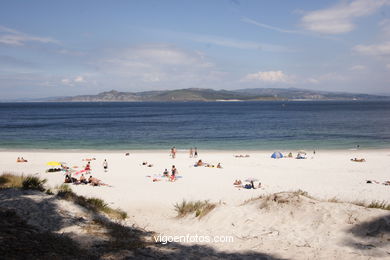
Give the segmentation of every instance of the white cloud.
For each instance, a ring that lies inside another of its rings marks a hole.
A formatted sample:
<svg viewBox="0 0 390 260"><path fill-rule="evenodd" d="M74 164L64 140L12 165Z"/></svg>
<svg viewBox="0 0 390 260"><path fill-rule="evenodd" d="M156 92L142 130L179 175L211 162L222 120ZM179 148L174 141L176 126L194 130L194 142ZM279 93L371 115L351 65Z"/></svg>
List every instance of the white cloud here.
<svg viewBox="0 0 390 260"><path fill-rule="evenodd" d="M77 83L81 82L85 82L85 80L83 76L78 76L74 78L74 82L79 82Z"/></svg>
<svg viewBox="0 0 390 260"><path fill-rule="evenodd" d="M319 84L320 82L321 81L315 78L310 78L306 80L307 83L314 84Z"/></svg>
<svg viewBox="0 0 390 260"><path fill-rule="evenodd" d="M267 29L272 30L283 33L296 34L302 34L302 32L293 30L289 30L273 26L258 22L252 19L244 17L240 20L246 23L252 24L257 26L260 27Z"/></svg>
<svg viewBox="0 0 390 260"><path fill-rule="evenodd" d="M382 32L382 36L389 38L390 38L390 19L386 19L382 20L379 24L380 28Z"/></svg>
<svg viewBox="0 0 390 260"><path fill-rule="evenodd" d="M245 41L227 38L215 36L205 35L200 35L192 34L187 37L194 41L209 44L225 47L240 49L255 50L259 50L273 52L283 52L288 51L288 48L280 45L263 43L250 41Z"/></svg>
<svg viewBox="0 0 390 260"><path fill-rule="evenodd" d="M22 46L23 45L27 42L31 42L50 43L54 43L58 44L59 42L58 41L48 37L40 37L26 34L10 28L3 26L0 25L0 43L8 45L18 46Z"/></svg>
<svg viewBox="0 0 390 260"><path fill-rule="evenodd" d="M365 16L371 15L384 5L390 5L390 0L355 0L353 1L343 1L339 4L335 6L325 9L309 12L305 14L302 18L302 24L304 28L310 31L322 33L327 34L339 34L346 33L351 31L355 28L354 19Z"/></svg>
<svg viewBox="0 0 390 260"><path fill-rule="evenodd" d="M390 41L384 43L369 45L358 45L353 48L353 50L359 53L364 55L377 56L385 56L390 55Z"/></svg>
<svg viewBox="0 0 390 260"><path fill-rule="evenodd" d="M366 66L362 65L355 65L351 67L350 66L349 70L354 71L362 71L366 69Z"/></svg>
<svg viewBox="0 0 390 260"><path fill-rule="evenodd" d="M221 74L215 70L215 66L202 52L196 51L186 51L170 45L155 44L134 46L126 49L116 50L106 55L106 58L102 59L97 62L98 68L104 73L110 76L116 76L121 82L130 81L135 84L146 83L153 83L160 82L160 86L169 83L184 85L197 84L203 81L215 80Z"/></svg>
<svg viewBox="0 0 390 260"><path fill-rule="evenodd" d="M290 81L288 76L281 71L280 70L278 71L261 71L259 72L246 75L242 80L243 81L259 81L271 83L287 83Z"/></svg>

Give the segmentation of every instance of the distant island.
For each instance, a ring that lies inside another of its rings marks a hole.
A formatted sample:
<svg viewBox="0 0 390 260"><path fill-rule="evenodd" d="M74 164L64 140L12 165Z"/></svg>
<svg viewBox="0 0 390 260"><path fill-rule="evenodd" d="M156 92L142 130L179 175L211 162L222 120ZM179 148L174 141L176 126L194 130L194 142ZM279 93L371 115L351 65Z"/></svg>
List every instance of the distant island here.
<svg viewBox="0 0 390 260"><path fill-rule="evenodd" d="M243 89L230 91L226 90L219 90L195 88L190 88L186 89L138 92L119 92L115 90L100 93L96 95L82 95L70 97L60 97L49 99L45 101L58 102L174 102L197 101L205 102L226 101L289 101L330 100L390 100L390 96L385 96L336 92L315 91L293 88L284 89L278 88L265 88Z"/></svg>

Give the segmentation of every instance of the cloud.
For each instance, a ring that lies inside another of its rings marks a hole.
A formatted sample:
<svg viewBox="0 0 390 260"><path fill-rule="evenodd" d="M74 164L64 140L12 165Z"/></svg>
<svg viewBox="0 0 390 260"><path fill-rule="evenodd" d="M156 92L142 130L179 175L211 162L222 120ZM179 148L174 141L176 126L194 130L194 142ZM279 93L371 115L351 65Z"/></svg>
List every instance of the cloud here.
<svg viewBox="0 0 390 260"><path fill-rule="evenodd" d="M261 71L256 73L248 74L241 80L244 81L259 81L271 83L286 83L290 82L289 76L288 76L281 71L279 70L277 71Z"/></svg>
<svg viewBox="0 0 390 260"><path fill-rule="evenodd" d="M75 76L77 77L69 78L65 78L61 79L61 83L64 85L73 86L77 85L75 84L85 83L87 82L83 76Z"/></svg>
<svg viewBox="0 0 390 260"><path fill-rule="evenodd" d="M355 65L351 67L350 66L349 70L354 71L362 71L366 69L366 66L362 65Z"/></svg>
<svg viewBox="0 0 390 260"><path fill-rule="evenodd" d="M346 33L351 31L355 28L354 19L370 15L377 11L380 7L390 4L390 0L355 0L353 1L343 1L339 4L329 8L315 11L309 12L304 15L301 20L304 28L310 31L326 34L339 34Z"/></svg>
<svg viewBox="0 0 390 260"><path fill-rule="evenodd" d="M193 41L209 44L225 47L240 49L253 50L259 50L273 52L285 52L289 49L280 45L263 43L250 41L245 41L222 37L206 35L188 34L188 38Z"/></svg>
<svg viewBox="0 0 390 260"><path fill-rule="evenodd" d="M319 84L320 82L321 81L315 78L309 78L305 81L308 83L313 84Z"/></svg>
<svg viewBox="0 0 390 260"><path fill-rule="evenodd" d="M15 46L21 46L28 42L50 43L53 43L58 44L59 42L49 37L40 37L31 35L3 26L0 25L0 44L10 45Z"/></svg>
<svg viewBox="0 0 390 260"><path fill-rule="evenodd" d="M283 29L278 27L273 26L261 23L258 22L252 19L244 17L244 18L241 19L241 21L247 23L255 25L259 27L261 27L267 29L272 30L283 33L296 34L301 34L303 33L299 31Z"/></svg>
<svg viewBox="0 0 390 260"><path fill-rule="evenodd" d="M99 70L109 76L114 76L119 80L123 82L130 81L135 84L155 83L159 82L161 86L168 83L184 85L197 84L200 82L214 80L220 77L222 73L215 70L215 66L202 52L196 51L187 51L171 45L157 44L146 44L144 45L134 46L124 49L120 49L109 52L106 57L96 62Z"/></svg>
<svg viewBox="0 0 390 260"><path fill-rule="evenodd" d="M390 41L384 43L368 45L358 45L353 48L353 50L359 53L364 55L375 56L386 56L390 55Z"/></svg>

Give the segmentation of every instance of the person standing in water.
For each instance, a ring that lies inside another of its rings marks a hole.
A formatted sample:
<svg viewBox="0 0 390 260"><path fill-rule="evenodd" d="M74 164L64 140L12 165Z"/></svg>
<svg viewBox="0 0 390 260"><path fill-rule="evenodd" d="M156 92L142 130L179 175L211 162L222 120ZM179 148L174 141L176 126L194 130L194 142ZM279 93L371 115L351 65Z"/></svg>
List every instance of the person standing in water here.
<svg viewBox="0 0 390 260"><path fill-rule="evenodd" d="M108 170L108 163L106 159L105 159L103 163L103 167L105 172L109 171Z"/></svg>

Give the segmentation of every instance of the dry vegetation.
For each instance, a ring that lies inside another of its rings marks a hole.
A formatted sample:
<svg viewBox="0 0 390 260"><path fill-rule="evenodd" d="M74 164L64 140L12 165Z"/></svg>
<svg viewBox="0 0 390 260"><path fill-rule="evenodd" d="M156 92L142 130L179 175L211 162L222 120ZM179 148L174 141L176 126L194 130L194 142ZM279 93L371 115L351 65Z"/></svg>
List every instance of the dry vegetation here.
<svg viewBox="0 0 390 260"><path fill-rule="evenodd" d="M180 203L176 203L174 206L178 217L183 217L189 214L191 214L195 213L195 217L197 217L201 218L208 214L210 212L216 207L216 203L211 203L208 201L192 201L188 202L184 200Z"/></svg>
<svg viewBox="0 0 390 260"><path fill-rule="evenodd" d="M44 184L45 184L47 180L45 179L41 179L38 177L30 175L26 176L22 175L17 175L10 173L3 173L0 177L0 188L21 188L31 190L45 191L45 189Z"/></svg>
<svg viewBox="0 0 390 260"><path fill-rule="evenodd" d="M102 212L106 214L110 217L117 219L122 219L122 220L127 218L127 213L119 209L113 209L107 205L104 201L98 198L87 198L83 196L80 196L74 193L68 185L64 184L60 186L59 185L57 195L59 198L74 202L75 203L86 208L95 212Z"/></svg>

